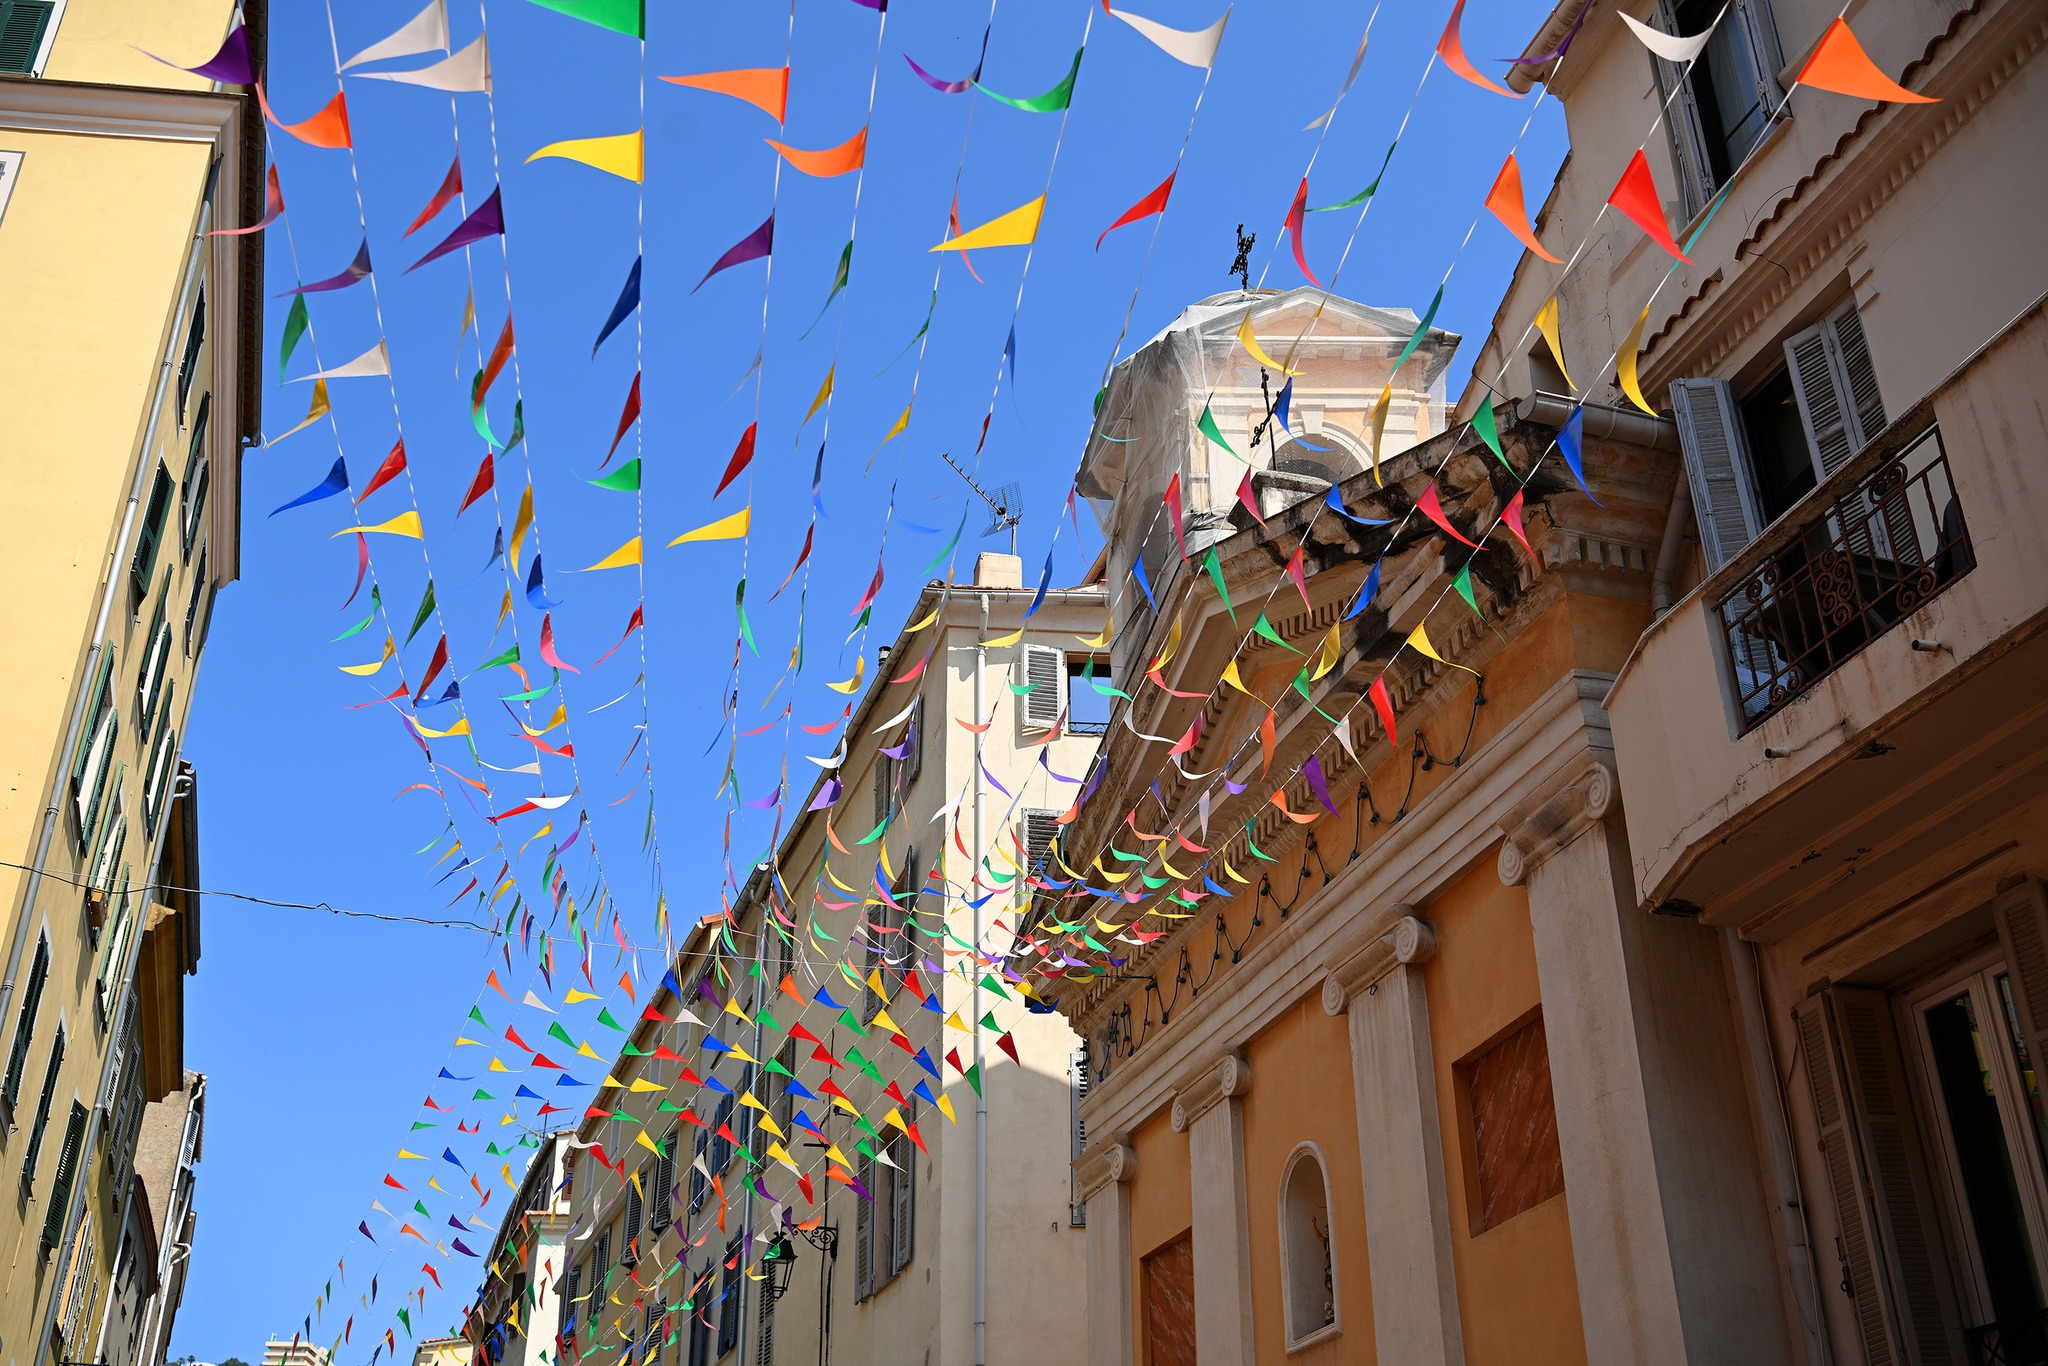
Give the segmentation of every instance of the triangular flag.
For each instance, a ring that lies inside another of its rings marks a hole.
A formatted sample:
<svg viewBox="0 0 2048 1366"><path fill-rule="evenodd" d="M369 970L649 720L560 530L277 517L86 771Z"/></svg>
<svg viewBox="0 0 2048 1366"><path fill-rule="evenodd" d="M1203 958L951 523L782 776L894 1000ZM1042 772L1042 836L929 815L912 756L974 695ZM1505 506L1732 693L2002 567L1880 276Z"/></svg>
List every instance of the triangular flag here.
<svg viewBox="0 0 2048 1366"><path fill-rule="evenodd" d="M667 544L674 546L686 543L741 538L748 534L750 523L750 506L736 513L680 535Z"/></svg>
<svg viewBox="0 0 2048 1366"><path fill-rule="evenodd" d="M480 33L470 44L440 61L423 67L405 71L354 73L360 77L401 83L453 93L488 93L493 90L486 35Z"/></svg>
<svg viewBox="0 0 2048 1366"><path fill-rule="evenodd" d="M1510 98L1519 98L1513 92L1488 79L1474 68L1464 52L1460 32L1461 19L1466 0L1457 0L1436 49L1437 53L1451 70L1466 80L1482 88Z"/></svg>
<svg viewBox="0 0 2048 1366"><path fill-rule="evenodd" d="M265 446L273 446L279 441L314 423L320 418L327 415L331 407L326 381L322 379L315 382L307 416L295 426L280 434L268 439Z"/></svg>
<svg viewBox="0 0 2048 1366"><path fill-rule="evenodd" d="M362 50L341 65L342 71L367 62L414 56L434 51L447 52L451 46L444 0L430 0L429 4L412 19L388 37Z"/></svg>
<svg viewBox="0 0 2048 1366"><path fill-rule="evenodd" d="M340 365L311 374L296 377L290 382L319 381L338 378L389 376L391 372L387 344L381 339L372 348L353 359Z"/></svg>
<svg viewBox="0 0 2048 1366"><path fill-rule="evenodd" d="M1873 63L1844 20L1837 16L1794 79L1794 84L1861 98L1900 103L1925 104L1939 102L1936 98L1919 95L1892 81Z"/></svg>
<svg viewBox="0 0 2048 1366"><path fill-rule="evenodd" d="M848 173L863 166L868 130L864 127L846 141L833 147L813 151L794 148L774 139L763 139L797 170L816 178L829 178Z"/></svg>
<svg viewBox="0 0 2048 1366"><path fill-rule="evenodd" d="M1045 195L1041 196L973 229L948 239L929 249L933 252L1031 244L1035 239L1045 203Z"/></svg>
<svg viewBox="0 0 2048 1366"><path fill-rule="evenodd" d="M1545 249L1535 235L1526 211L1525 198L1518 162L1511 151L1485 200L1485 207L1531 252L1545 261L1559 264L1561 260Z"/></svg>
<svg viewBox="0 0 2048 1366"><path fill-rule="evenodd" d="M1190 66L1207 69L1212 66L1229 17L1229 10L1205 30L1181 31L1128 12L1111 8L1109 14L1129 25L1170 56Z"/></svg>
<svg viewBox="0 0 2048 1366"><path fill-rule="evenodd" d="M532 0L538 5L601 27L644 40L646 35L645 0Z"/></svg>
<svg viewBox="0 0 2048 1366"><path fill-rule="evenodd" d="M1109 232L1145 217L1163 213L1168 203L1177 171L1167 177L1161 184L1126 211L1098 236L1096 247L1098 251Z"/></svg>
<svg viewBox="0 0 2048 1366"><path fill-rule="evenodd" d="M1636 224L1660 247L1672 256L1691 264L1670 233L1652 175L1643 151L1639 148L1633 155L1607 202Z"/></svg>
<svg viewBox="0 0 2048 1366"><path fill-rule="evenodd" d="M637 183L642 181L644 172L643 135L641 129L625 134L564 140L546 145L526 158L527 163L544 158L557 158L575 161Z"/></svg>
<svg viewBox="0 0 2048 1366"><path fill-rule="evenodd" d="M779 124L785 121L789 67L753 68L660 77L662 81L732 96L752 104L769 114Z"/></svg>

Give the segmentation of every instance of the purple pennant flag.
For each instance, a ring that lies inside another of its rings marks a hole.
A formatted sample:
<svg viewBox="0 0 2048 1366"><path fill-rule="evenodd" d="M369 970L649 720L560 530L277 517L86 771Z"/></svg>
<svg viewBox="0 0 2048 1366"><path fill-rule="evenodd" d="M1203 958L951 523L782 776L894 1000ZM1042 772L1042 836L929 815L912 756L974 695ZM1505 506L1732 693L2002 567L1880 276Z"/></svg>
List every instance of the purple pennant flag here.
<svg viewBox="0 0 2048 1366"><path fill-rule="evenodd" d="M782 787L779 782L774 790L763 798L745 803L748 807L758 809L766 809L779 805L782 797Z"/></svg>
<svg viewBox="0 0 2048 1366"><path fill-rule="evenodd" d="M971 88L980 75L979 65L971 76L957 81L943 81L925 69L906 53L904 58L916 75L932 89L941 93L952 94L962 93Z"/></svg>
<svg viewBox="0 0 2048 1366"><path fill-rule="evenodd" d="M366 1221L359 1223L359 1230L363 1236L374 1244L377 1241L368 1229Z"/></svg>
<svg viewBox="0 0 2048 1366"><path fill-rule="evenodd" d="M454 1249L466 1256L474 1258L479 1255L467 1248L459 1238L451 1239Z"/></svg>
<svg viewBox="0 0 2048 1366"><path fill-rule="evenodd" d="M1319 803L1333 816L1339 814L1331 800L1325 777L1318 758L1312 754L1303 764L1302 771L1307 778L1311 788Z"/></svg>
<svg viewBox="0 0 2048 1366"><path fill-rule="evenodd" d="M338 290L354 285L372 273L371 259L366 238L350 264L341 272L329 278L300 286L275 296L281 298L297 294Z"/></svg>
<svg viewBox="0 0 2048 1366"><path fill-rule="evenodd" d="M250 52L246 27L238 24L228 35L215 56L201 66L187 68L151 53L146 54L168 66L226 84L253 85L256 79Z"/></svg>
<svg viewBox="0 0 2048 1366"><path fill-rule="evenodd" d="M894 760L902 760L909 751L911 741L908 739L893 748L883 748L879 752Z"/></svg>
<svg viewBox="0 0 2048 1366"><path fill-rule="evenodd" d="M829 808L836 803L842 792L842 783L836 778L831 778L826 782L806 810L820 810Z"/></svg>
<svg viewBox="0 0 2048 1366"><path fill-rule="evenodd" d="M733 246L716 261L694 290L693 293L711 278L724 270L743 263L768 257L771 253L774 224L774 216L772 211L764 223Z"/></svg>
<svg viewBox="0 0 2048 1366"><path fill-rule="evenodd" d="M1586 0L1572 26L1558 46L1546 53L1531 57L1498 59L1508 64L1540 67L1562 57L1578 33L1591 6L1591 0Z"/></svg>
<svg viewBox="0 0 2048 1366"><path fill-rule="evenodd" d="M505 231L501 203L501 190L494 188L493 193L442 241L408 269L408 273L442 256L490 236L502 235Z"/></svg>

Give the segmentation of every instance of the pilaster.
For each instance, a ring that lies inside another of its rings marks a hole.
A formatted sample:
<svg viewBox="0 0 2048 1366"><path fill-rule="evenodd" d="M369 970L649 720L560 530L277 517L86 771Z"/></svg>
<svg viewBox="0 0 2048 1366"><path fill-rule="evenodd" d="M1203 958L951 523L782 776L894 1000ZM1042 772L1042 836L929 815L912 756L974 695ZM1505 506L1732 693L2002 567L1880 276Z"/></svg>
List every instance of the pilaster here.
<svg viewBox="0 0 2048 1366"><path fill-rule="evenodd" d="M1248 1062L1236 1052L1224 1052L1185 1077L1174 1093L1170 1116L1173 1131L1189 1135L1196 1350L1202 1366L1255 1366L1250 1257L1250 1238L1241 1103L1253 1080Z"/></svg>
<svg viewBox="0 0 2048 1366"><path fill-rule="evenodd" d="M1089 1147L1074 1163L1079 1185L1079 1197L1086 1210L1086 1255L1089 1292L1086 1313L1087 1363L1091 1366L1132 1366L1134 1357L1135 1314L1133 1258L1130 1237L1130 1183L1138 1167L1135 1150L1119 1139L1109 1139Z"/></svg>

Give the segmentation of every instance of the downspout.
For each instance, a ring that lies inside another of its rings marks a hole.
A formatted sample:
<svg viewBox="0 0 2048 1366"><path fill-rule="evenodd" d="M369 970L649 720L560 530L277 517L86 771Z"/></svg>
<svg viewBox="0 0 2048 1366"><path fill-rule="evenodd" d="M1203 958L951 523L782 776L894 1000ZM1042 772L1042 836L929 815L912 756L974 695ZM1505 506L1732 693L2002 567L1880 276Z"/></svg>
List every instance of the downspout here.
<svg viewBox="0 0 2048 1366"><path fill-rule="evenodd" d="M987 1286L987 1077L983 1068L982 1032L977 1025L973 1035L973 1066L981 1084L977 1088L975 1136L975 1199L974 1366L986 1366ZM977 639L973 685L974 714L978 718L985 714L984 681L989 617L989 594L980 592L980 630ZM983 764L984 736L976 736L973 815L974 849L985 850ZM972 938L975 953L980 954L983 931L980 904L973 905ZM970 1019L981 1018L979 975L971 975ZM970 878L978 878L978 871L971 865Z"/></svg>
<svg viewBox="0 0 2048 1366"><path fill-rule="evenodd" d="M1731 926L1723 928L1723 941L1736 990L1737 1005L1753 1090L1768 1149L1771 1178L1781 1225L1780 1234L1790 1268L1793 1296L1801 1316L1806 1354L1810 1366L1829 1366L1832 1361L1805 1219L1805 1211L1761 989L1754 948Z"/></svg>
<svg viewBox="0 0 2048 1366"><path fill-rule="evenodd" d="M1672 495L1660 543L1651 586L1652 612L1660 616L1670 608L1673 602L1672 587L1680 554L1683 547L1685 530L1692 510L1692 496L1689 478L1682 471Z"/></svg>
<svg viewBox="0 0 2048 1366"><path fill-rule="evenodd" d="M170 380L171 356L176 350L175 339L166 350L131 494L113 559L86 665L85 680L95 677L115 594L124 581L119 566L144 485L153 469L151 458ZM5 1019L34 910L35 900L66 784L61 770L44 823L10 954L5 982L0 984L0 1021ZM211 198L202 201L186 274L173 318L184 318L193 288L212 215ZM30 1366L44 1366L59 1305L58 1287L52 1287L41 1321ZM60 1251L73 1240L91 1182L77 1180L57 1247ZM75 699L62 755L74 754L88 696L82 688ZM95 1153L98 1125L89 1121L75 1171L87 1171ZM104 1107L112 1049L104 1054L95 1093L94 1113ZM139 955L143 936L137 933L117 980L126 990L132 966ZM149 885L156 884L164 851L161 840L150 863Z"/></svg>

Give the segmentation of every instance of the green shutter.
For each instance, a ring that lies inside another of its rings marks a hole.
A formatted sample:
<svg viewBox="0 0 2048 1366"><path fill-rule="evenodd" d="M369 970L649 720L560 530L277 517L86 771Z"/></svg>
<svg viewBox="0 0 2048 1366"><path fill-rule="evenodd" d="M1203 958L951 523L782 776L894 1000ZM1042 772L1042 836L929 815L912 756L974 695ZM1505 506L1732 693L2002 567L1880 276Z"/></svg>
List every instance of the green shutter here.
<svg viewBox="0 0 2048 1366"><path fill-rule="evenodd" d="M89 1111L76 1100L71 1106L56 1176L50 1195L42 1237L42 1245L45 1250L55 1248L61 1240L68 1217L69 1207Z"/></svg>
<svg viewBox="0 0 2048 1366"><path fill-rule="evenodd" d="M134 586L138 597L146 595L152 577L173 492L173 481L167 470L159 464L139 533L133 566Z"/></svg>
<svg viewBox="0 0 2048 1366"><path fill-rule="evenodd" d="M0 72L32 74L54 7L54 0L0 0Z"/></svg>
<svg viewBox="0 0 2048 1366"><path fill-rule="evenodd" d="M180 366L178 385L178 411L181 424L184 418L187 400L194 381L199 353L205 337L205 296L203 288L197 297Z"/></svg>
<svg viewBox="0 0 2048 1366"><path fill-rule="evenodd" d="M65 1035L61 1027L53 1043L46 1069L46 1074L24 1157L23 1182L32 1192L35 1170L43 1136L46 1131L49 1113L65 1050Z"/></svg>
<svg viewBox="0 0 2048 1366"><path fill-rule="evenodd" d="M81 778L99 724L109 703L108 688L114 660L113 647L109 644L102 647L100 665L96 677L86 718L72 766L72 777L74 782ZM8 0L0 0L0 5L4 5Z"/></svg>
<svg viewBox="0 0 2048 1366"><path fill-rule="evenodd" d="M50 953L47 937L39 937L36 953L20 1008L14 1038L4 1082L4 1096L9 1109L16 1105L41 998L48 974Z"/></svg>

